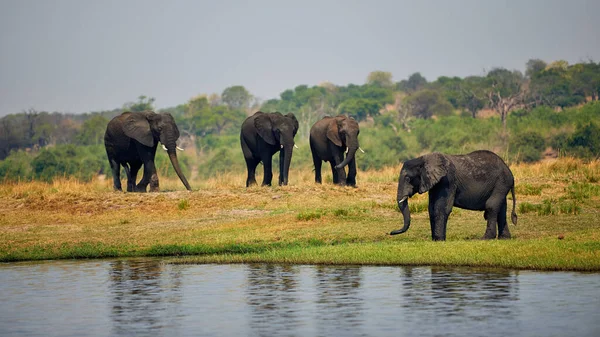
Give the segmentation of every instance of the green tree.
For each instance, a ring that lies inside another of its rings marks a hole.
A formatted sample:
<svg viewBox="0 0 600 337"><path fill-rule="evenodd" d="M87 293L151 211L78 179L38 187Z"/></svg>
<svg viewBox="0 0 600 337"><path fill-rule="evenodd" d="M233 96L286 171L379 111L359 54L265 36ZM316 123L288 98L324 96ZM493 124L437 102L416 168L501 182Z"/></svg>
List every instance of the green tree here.
<svg viewBox="0 0 600 337"><path fill-rule="evenodd" d="M135 112L148 111L153 111L154 109L154 105L155 98L151 97L148 97L144 95L142 95L138 97L138 101L136 102L132 102L124 104L124 110Z"/></svg>
<svg viewBox="0 0 600 337"><path fill-rule="evenodd" d="M393 85L392 76L391 72L379 71L374 71L370 73L369 74L366 81L368 85L378 86L377 87L391 88Z"/></svg>
<svg viewBox="0 0 600 337"><path fill-rule="evenodd" d="M374 100L368 99L364 99L360 98L356 99L352 98L354 99L349 99L340 104L339 109L340 114L344 114L354 118L359 121L365 120L369 116L374 116L378 115L382 105L378 102Z"/></svg>
<svg viewBox="0 0 600 337"><path fill-rule="evenodd" d="M502 68L496 68L487 73L488 87L487 95L489 107L490 107L500 115L505 135L506 133L506 119L509 113L512 111L523 107L525 93L523 90L524 78L521 72L516 70L512 71Z"/></svg>
<svg viewBox="0 0 600 337"><path fill-rule="evenodd" d="M408 81L407 79L406 86L407 90L411 92L415 92L424 88L427 84L427 80L419 73L421 72L416 72L409 76Z"/></svg>
<svg viewBox="0 0 600 337"><path fill-rule="evenodd" d="M76 137L77 143L81 145L95 145L102 144L104 135L108 121L106 118L99 114L94 114L91 118L87 119L83 124L79 133Z"/></svg>
<svg viewBox="0 0 600 337"><path fill-rule="evenodd" d="M245 109L249 107L250 102L253 96L247 91L245 87L240 85L237 85L226 88L221 95L221 99L223 103L227 105L231 109Z"/></svg>
<svg viewBox="0 0 600 337"><path fill-rule="evenodd" d="M538 59L531 59L527 61L526 66L525 76L528 78L531 78L537 74L538 74L543 71L544 71L547 66L546 62L542 60Z"/></svg>
<svg viewBox="0 0 600 337"><path fill-rule="evenodd" d="M424 119L430 118L434 115L445 116L452 114L452 105L440 95L440 93L434 90L426 89L418 92L406 98L410 110L413 116Z"/></svg>

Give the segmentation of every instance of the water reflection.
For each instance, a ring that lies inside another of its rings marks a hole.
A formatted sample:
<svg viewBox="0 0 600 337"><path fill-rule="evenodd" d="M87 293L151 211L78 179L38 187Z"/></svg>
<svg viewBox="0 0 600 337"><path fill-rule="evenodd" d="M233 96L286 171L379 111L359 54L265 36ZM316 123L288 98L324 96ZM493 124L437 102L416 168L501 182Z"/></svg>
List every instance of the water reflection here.
<svg viewBox="0 0 600 337"><path fill-rule="evenodd" d="M110 263L109 276L109 289L111 308L111 316L115 335L138 335L142 332L146 335L163 335L162 328L174 327L173 319L176 318L176 306L181 300L181 294L179 290L181 283L181 271L175 271L170 268L165 268L164 264L158 260L139 259L141 260L119 260Z"/></svg>
<svg viewBox="0 0 600 337"><path fill-rule="evenodd" d="M356 336L363 335L361 328L364 319L363 314L363 299L360 294L361 280L361 267L355 266L342 267L322 266L316 266L315 283L317 311L315 318L319 336L331 336L335 335L340 336Z"/></svg>
<svg viewBox="0 0 600 337"><path fill-rule="evenodd" d="M254 264L250 265L171 265L152 259L133 260L48 262L41 264L0 264L0 336L155 336L159 335L200 336L394 336L402 335L451 336L483 335L490 336L599 336L600 274L566 273L546 273L460 268L415 267L302 266Z"/></svg>
<svg viewBox="0 0 600 337"><path fill-rule="evenodd" d="M407 319L443 322L447 324L463 324L466 319L472 325L483 324L488 320L511 322L520 314L515 304L519 301L519 284L517 271L499 270L483 270L459 268L445 268L433 267L429 268L417 267L405 267L402 272L401 281L403 289L403 295L402 308L404 308Z"/></svg>
<svg viewBox="0 0 600 337"><path fill-rule="evenodd" d="M300 297L297 292L299 266L254 264L248 266L247 275L247 285L246 296L250 311L250 328L259 335L270 336L274 335L293 336L295 330L301 326L299 315L302 311Z"/></svg>

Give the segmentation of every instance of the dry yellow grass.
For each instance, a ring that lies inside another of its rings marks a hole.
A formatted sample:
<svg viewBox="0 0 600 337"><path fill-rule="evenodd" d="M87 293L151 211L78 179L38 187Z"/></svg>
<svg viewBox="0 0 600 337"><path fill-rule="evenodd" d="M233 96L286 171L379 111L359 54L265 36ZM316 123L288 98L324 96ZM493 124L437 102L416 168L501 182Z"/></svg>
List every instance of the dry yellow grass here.
<svg viewBox="0 0 600 337"><path fill-rule="evenodd" d="M399 244L413 242L431 244L427 211L414 211L411 229L405 234L392 237L387 233L401 226L402 218L395 206L396 184L400 166L377 171L359 172L357 188L335 186L331 184L331 173L324 175L324 185L315 184L312 170L291 170L289 187L244 187L245 174L226 174L204 181L191 181L193 192L186 191L178 180L161 178L161 192L144 194L113 192L110 179L82 183L72 180L62 180L51 183L32 182L22 183L7 183L0 185L0 260L10 260L88 256L74 253L73 248L84 246L91 250L89 256L123 256L144 254L156 247L174 246L231 247L273 247L291 245L370 243ZM597 191L600 178L600 162L585 163L571 158L561 158L556 161L529 165L512 165L517 187L517 206L530 204L534 207L551 203L548 213L537 211L519 212L519 225L510 227L515 241L556 240L563 235L564 241L591 245L590 251L581 254L600 261L600 203ZM483 234L485 227L482 212L472 212L455 208L448 225L447 240L472 242ZM423 209L427 199L426 194L413 197L408 203Z"/></svg>

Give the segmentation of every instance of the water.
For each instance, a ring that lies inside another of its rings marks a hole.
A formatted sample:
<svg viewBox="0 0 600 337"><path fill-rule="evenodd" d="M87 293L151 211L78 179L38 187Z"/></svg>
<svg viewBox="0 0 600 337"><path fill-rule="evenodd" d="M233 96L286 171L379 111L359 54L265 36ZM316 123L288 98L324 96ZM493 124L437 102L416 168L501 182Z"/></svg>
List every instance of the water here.
<svg viewBox="0 0 600 337"><path fill-rule="evenodd" d="M249 265L172 265L150 259L133 260L69 261L36 263L0 264L0 336L314 336L600 336L600 274L489 270L425 267L296 266L259 264Z"/></svg>

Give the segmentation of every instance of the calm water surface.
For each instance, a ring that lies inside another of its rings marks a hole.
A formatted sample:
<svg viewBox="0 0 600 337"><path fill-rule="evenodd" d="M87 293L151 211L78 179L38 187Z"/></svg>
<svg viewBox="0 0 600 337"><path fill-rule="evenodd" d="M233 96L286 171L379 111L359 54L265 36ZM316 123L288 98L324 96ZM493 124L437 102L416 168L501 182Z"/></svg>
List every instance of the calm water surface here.
<svg viewBox="0 0 600 337"><path fill-rule="evenodd" d="M136 259L135 260L69 261L34 263L0 264L0 336L381 336L600 336L600 274L514 271L426 267L295 266L258 264L252 265L169 265L160 260Z"/></svg>

